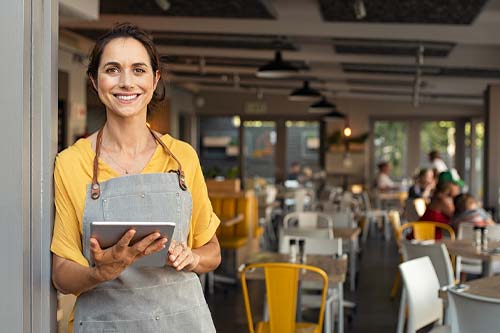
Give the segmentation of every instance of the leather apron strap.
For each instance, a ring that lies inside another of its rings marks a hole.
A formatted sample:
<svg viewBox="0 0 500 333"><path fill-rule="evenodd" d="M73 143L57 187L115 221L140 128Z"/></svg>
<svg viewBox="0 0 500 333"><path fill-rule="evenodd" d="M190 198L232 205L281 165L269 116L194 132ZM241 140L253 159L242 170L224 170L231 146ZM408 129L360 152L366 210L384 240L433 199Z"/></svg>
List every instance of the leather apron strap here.
<svg viewBox="0 0 500 333"><path fill-rule="evenodd" d="M98 159L100 155L100 152L102 141L103 128L101 128L97 134L96 145L96 151L93 163L93 172L91 190L91 197L94 201L100 197L100 185L98 181ZM147 126L151 134L157 143L162 146L165 152L175 160L178 166L178 170L171 170L167 171L177 173L178 176L179 186L183 191L187 191L187 186L185 182L185 176L180 162L161 139L149 126Z"/></svg>

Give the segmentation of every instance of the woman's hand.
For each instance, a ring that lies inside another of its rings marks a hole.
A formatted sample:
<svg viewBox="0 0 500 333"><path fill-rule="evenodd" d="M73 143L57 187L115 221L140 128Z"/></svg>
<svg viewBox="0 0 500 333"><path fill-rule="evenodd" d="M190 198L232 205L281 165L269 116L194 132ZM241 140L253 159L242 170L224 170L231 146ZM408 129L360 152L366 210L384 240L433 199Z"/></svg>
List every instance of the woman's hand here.
<svg viewBox="0 0 500 333"><path fill-rule="evenodd" d="M90 238L90 249L95 263L94 276L96 280L102 282L112 280L119 276L127 267L140 258L153 253L160 251L165 248L166 238L162 237L158 232L150 234L130 247L130 242L135 234L135 230L131 229L125 233L123 237L112 247L102 250L98 242L95 238Z"/></svg>
<svg viewBox="0 0 500 333"><path fill-rule="evenodd" d="M170 245L169 252L167 263L168 265L174 267L178 271L183 270L188 271L192 271L198 266L200 259L200 255L196 254L189 248L185 242L178 242L173 239Z"/></svg>

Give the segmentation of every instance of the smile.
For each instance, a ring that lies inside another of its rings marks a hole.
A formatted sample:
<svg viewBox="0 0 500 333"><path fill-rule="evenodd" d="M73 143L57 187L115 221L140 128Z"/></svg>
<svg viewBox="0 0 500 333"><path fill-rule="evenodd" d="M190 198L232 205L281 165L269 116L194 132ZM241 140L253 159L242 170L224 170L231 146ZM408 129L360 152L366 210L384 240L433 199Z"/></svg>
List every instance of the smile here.
<svg viewBox="0 0 500 333"><path fill-rule="evenodd" d="M130 101L135 100L139 95L137 94L133 94L135 95L115 95L116 98L122 101Z"/></svg>

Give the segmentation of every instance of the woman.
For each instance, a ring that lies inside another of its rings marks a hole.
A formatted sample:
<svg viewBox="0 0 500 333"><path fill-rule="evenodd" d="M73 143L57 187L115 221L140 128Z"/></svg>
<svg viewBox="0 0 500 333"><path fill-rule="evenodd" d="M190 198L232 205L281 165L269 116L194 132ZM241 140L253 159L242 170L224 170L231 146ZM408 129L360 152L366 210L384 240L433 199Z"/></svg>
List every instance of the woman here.
<svg viewBox="0 0 500 333"><path fill-rule="evenodd" d="M420 221L425 221L438 222L446 224L450 224L450 220L454 213L455 208L454 205L453 198L459 194L459 187L451 182L442 182L437 185L432 197L431 201L427 207L425 213L421 216ZM437 228L435 236L436 239L442 239L442 234L441 229Z"/></svg>
<svg viewBox="0 0 500 333"><path fill-rule="evenodd" d="M167 135L161 136L146 125L146 113L161 76L159 57L149 36L132 24L120 24L98 40L91 54L87 73L106 110L107 119L103 128L86 139L81 139L57 156L54 173L56 214L51 250L53 254L53 283L60 292L79 295L75 308L73 331L80 332L114 331L155 332L214 332L215 329L196 274L214 270L220 264L220 246L214 233L220 222L212 210L197 155L192 147ZM130 230L111 248L101 249L97 240L90 237L90 222L103 220L114 221L174 221L176 226L165 267L130 267L139 258L162 250L167 240L155 232L132 246L128 244L136 231Z"/></svg>

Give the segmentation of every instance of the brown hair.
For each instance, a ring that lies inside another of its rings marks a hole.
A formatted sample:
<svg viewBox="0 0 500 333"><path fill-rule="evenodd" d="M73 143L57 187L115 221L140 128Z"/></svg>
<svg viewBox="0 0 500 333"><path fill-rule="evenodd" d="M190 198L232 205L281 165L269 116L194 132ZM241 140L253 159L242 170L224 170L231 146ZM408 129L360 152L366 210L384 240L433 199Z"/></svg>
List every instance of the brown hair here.
<svg viewBox="0 0 500 333"><path fill-rule="evenodd" d="M156 71L161 71L161 63L159 55L150 35L133 24L129 23L121 23L116 25L110 30L99 38L98 38L92 51L89 56L89 62L87 72L88 77L97 84L98 67L99 67L102 54L107 44L112 40L118 38L132 38L140 42L146 50L149 56L154 75L156 75ZM158 94L156 90L153 95L153 100L164 100L164 89L163 90L163 94ZM160 77L157 88L159 87L163 87L163 83L160 75Z"/></svg>

